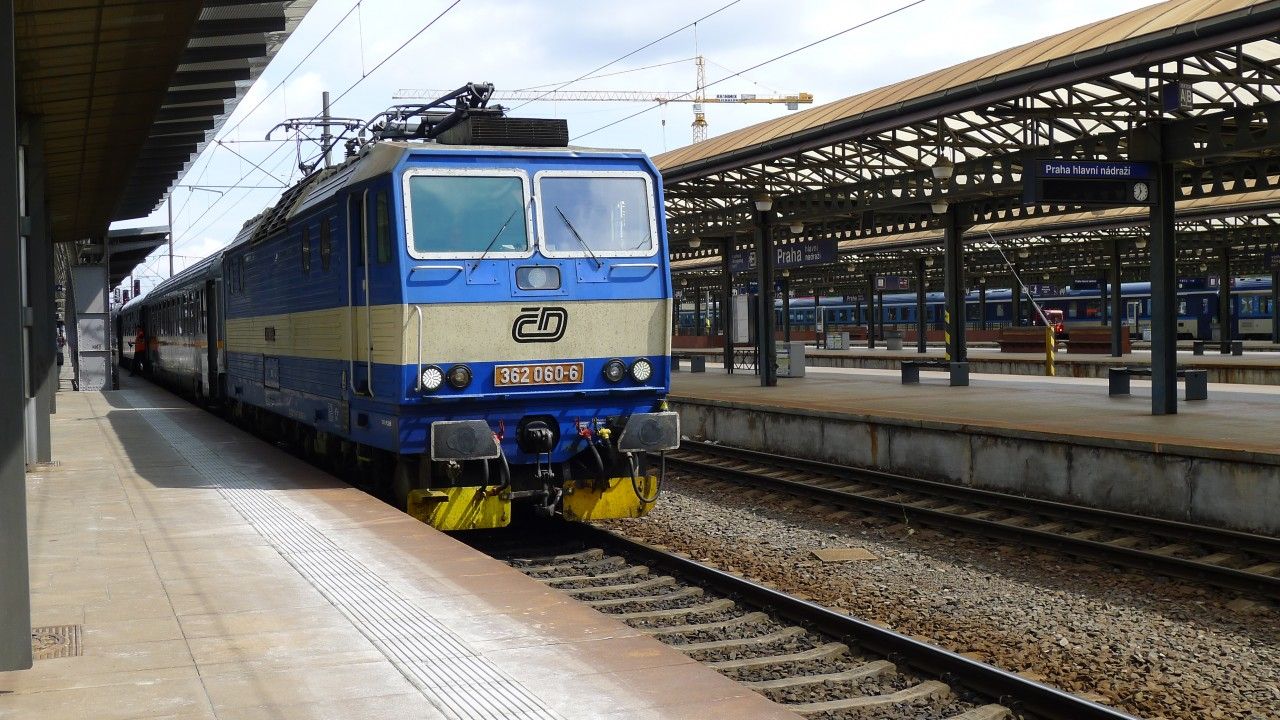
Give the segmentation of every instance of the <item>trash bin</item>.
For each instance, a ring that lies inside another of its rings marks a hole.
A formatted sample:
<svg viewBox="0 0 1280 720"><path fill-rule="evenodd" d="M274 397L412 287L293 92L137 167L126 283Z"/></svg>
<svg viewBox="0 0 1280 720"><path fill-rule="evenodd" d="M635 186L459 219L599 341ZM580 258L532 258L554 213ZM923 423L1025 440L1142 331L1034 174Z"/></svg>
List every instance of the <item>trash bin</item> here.
<svg viewBox="0 0 1280 720"><path fill-rule="evenodd" d="M903 333L896 331L886 331L885 334L886 349L890 351L900 351L903 347Z"/></svg>

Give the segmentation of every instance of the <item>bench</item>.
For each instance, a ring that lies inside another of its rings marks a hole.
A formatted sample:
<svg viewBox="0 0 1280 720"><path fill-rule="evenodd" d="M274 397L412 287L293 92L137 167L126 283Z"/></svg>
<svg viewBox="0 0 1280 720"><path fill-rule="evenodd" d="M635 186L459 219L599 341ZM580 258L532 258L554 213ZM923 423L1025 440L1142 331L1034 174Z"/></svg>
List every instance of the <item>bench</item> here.
<svg viewBox="0 0 1280 720"><path fill-rule="evenodd" d="M1135 376L1152 377L1152 369L1148 367L1108 367L1109 396L1124 395L1130 395L1130 377ZM1207 400L1207 371L1202 369L1180 369L1175 373L1179 379L1184 380L1185 390L1185 397L1186 401Z"/></svg>
<svg viewBox="0 0 1280 720"><path fill-rule="evenodd" d="M969 386L969 362L953 362L945 360L906 360L901 363L901 384L918 384L920 380L920 369L949 371L951 386Z"/></svg>
<svg viewBox="0 0 1280 720"><path fill-rule="evenodd" d="M1203 355L1206 345L1221 345L1220 341L1215 341L1195 340L1193 343L1193 355ZM1243 341L1239 340L1231 340L1230 354L1234 356L1242 356L1243 352ZM1226 354L1224 351L1222 354Z"/></svg>
<svg viewBox="0 0 1280 720"><path fill-rule="evenodd" d="M682 359L688 359L690 363L690 372L698 373L705 372L706 366L706 356L699 353L672 353L671 358L671 366L672 372L679 372Z"/></svg>
<svg viewBox="0 0 1280 720"><path fill-rule="evenodd" d="M1107 355L1111 353L1111 328L1106 326L1090 327L1075 326L1070 329L1069 338L1066 343L1068 353L1077 354L1096 354ZM1131 353L1131 342L1128 326L1121 326L1121 354L1127 354Z"/></svg>
<svg viewBox="0 0 1280 720"><path fill-rule="evenodd" d="M1006 327L1000 329L998 340L1001 352L1018 353L1045 353L1045 329L1041 326L1022 327Z"/></svg>

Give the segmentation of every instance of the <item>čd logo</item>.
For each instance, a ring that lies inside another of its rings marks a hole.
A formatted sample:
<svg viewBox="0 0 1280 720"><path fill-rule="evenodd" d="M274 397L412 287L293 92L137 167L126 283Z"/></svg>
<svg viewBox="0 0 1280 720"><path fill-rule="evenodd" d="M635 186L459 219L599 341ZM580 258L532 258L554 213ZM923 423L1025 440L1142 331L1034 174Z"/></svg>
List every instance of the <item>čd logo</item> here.
<svg viewBox="0 0 1280 720"><path fill-rule="evenodd" d="M544 306L540 307L522 307L512 327L512 338L518 343L547 342L557 342L562 338L567 327L568 315L566 308L557 306Z"/></svg>

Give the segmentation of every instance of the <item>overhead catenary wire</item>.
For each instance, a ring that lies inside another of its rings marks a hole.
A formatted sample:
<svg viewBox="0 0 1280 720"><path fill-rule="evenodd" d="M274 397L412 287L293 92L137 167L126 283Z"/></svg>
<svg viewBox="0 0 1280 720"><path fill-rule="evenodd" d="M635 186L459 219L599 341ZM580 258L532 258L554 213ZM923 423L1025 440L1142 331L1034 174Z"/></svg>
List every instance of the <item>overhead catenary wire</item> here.
<svg viewBox="0 0 1280 720"><path fill-rule="evenodd" d="M454 0L448 6L421 27L411 36L379 62L344 90L330 103L334 105L417 39L446 15L461 3L461 0ZM358 1L304 57L277 85L268 95L281 87L284 83L298 68L351 14L359 6ZM228 146L216 145L236 154L244 160L253 164L256 169L267 172L260 167L266 164L280 149L288 147L286 142L282 141L261 163L255 163ZM223 202L232 193L227 193L210 205L191 225L191 230L184 234L184 238L199 234L195 230L195 225L217 205ZM229 212L229 208L199 230L201 232ZM243 183L253 172L252 170L245 173L237 180L236 184ZM250 109L250 114L265 100L265 95L256 106ZM239 126L249 115L245 115L232 129ZM179 240L175 237L175 246ZM275 179L274 175L266 173ZM279 162L273 169L278 168Z"/></svg>
<svg viewBox="0 0 1280 720"><path fill-rule="evenodd" d="M706 84L703 89L714 86L783 59L879 21L883 20L923 3L928 0L915 0L891 10L774 57ZM576 136L572 140L578 140L644 114L653 110L656 105L645 108L614 121ZM678 97L686 97L696 93L696 89L682 94Z"/></svg>
<svg viewBox="0 0 1280 720"><path fill-rule="evenodd" d="M724 11L738 4L742 0L732 0L732 1L703 16L619 57L604 64L572 80L564 82L543 95L516 106L512 110L517 110L529 104L543 99L547 95L564 88L571 84L590 78L600 71L637 54L683 31L695 26L699 23Z"/></svg>

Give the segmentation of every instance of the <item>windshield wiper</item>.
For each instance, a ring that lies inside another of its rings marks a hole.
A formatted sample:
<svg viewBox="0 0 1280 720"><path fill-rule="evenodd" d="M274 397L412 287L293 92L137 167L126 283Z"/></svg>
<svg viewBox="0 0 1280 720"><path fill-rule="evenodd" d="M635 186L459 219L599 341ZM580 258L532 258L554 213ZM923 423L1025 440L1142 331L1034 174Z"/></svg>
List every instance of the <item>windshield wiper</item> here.
<svg viewBox="0 0 1280 720"><path fill-rule="evenodd" d="M506 229L516 213L521 208L517 206L511 213L493 237L480 257L473 263L472 270L474 271L485 258L492 249L497 240Z"/></svg>
<svg viewBox="0 0 1280 720"><path fill-rule="evenodd" d="M576 229L558 205L556 205L555 209L566 226L578 242L587 252L596 265L597 269L601 268L602 264L586 241L580 235Z"/></svg>

